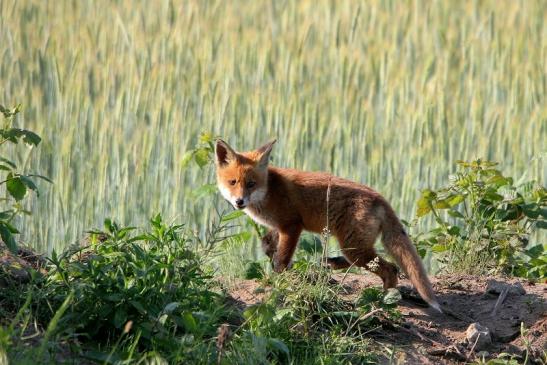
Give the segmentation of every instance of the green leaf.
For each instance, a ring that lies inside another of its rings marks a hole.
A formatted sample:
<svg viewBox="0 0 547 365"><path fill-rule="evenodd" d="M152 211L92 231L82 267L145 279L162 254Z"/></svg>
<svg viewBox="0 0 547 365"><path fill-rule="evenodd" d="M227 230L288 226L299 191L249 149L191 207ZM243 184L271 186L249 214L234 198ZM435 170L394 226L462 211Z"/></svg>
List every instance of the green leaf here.
<svg viewBox="0 0 547 365"><path fill-rule="evenodd" d="M534 203L530 204L526 204L522 206L522 210L525 215L530 218L537 219L540 215L541 212L538 205Z"/></svg>
<svg viewBox="0 0 547 365"><path fill-rule="evenodd" d="M200 168L203 167L208 164L210 160L209 157L209 151L206 149L202 148L197 150L196 150L194 154L194 158L196 162L199 166Z"/></svg>
<svg viewBox="0 0 547 365"><path fill-rule="evenodd" d="M182 319L181 317L184 326L187 331L194 334L197 332L198 326L198 325L193 315L189 312L185 312L184 314L183 312Z"/></svg>
<svg viewBox="0 0 547 365"><path fill-rule="evenodd" d="M10 251L15 254L17 253L17 244L10 230L4 223L5 222L0 222L0 236Z"/></svg>
<svg viewBox="0 0 547 365"><path fill-rule="evenodd" d="M460 234L460 228L457 226L452 226L448 229L448 233L453 236L459 236Z"/></svg>
<svg viewBox="0 0 547 365"><path fill-rule="evenodd" d="M382 301L386 304L395 304L399 302L402 298L402 297L400 293L397 289L393 288L389 288Z"/></svg>
<svg viewBox="0 0 547 365"><path fill-rule="evenodd" d="M273 338L268 338L268 346L274 350L283 353L287 356L289 356L289 349L285 343L279 339Z"/></svg>
<svg viewBox="0 0 547 365"><path fill-rule="evenodd" d="M459 211L455 210L451 210L447 211L448 214L449 215L455 218L463 218L461 219L465 218Z"/></svg>
<svg viewBox="0 0 547 365"><path fill-rule="evenodd" d="M453 195L446 199L446 200L450 206L451 207L453 207L459 204L465 200L465 198L463 194L455 194L457 195Z"/></svg>
<svg viewBox="0 0 547 365"><path fill-rule="evenodd" d="M436 244L432 246L431 249L433 252L438 253L443 252L448 250L448 247L445 245L440 244Z"/></svg>
<svg viewBox="0 0 547 365"><path fill-rule="evenodd" d="M313 235L308 235L303 236L300 241L299 243L299 247L309 254L314 254L322 251L322 244L320 239Z"/></svg>
<svg viewBox="0 0 547 365"><path fill-rule="evenodd" d="M445 200L438 200L434 205L436 209L446 209L450 208L450 207L449 203Z"/></svg>
<svg viewBox="0 0 547 365"><path fill-rule="evenodd" d="M129 301L129 303L140 312L138 313L145 314L147 313L147 311L141 303L137 301L133 300Z"/></svg>
<svg viewBox="0 0 547 365"><path fill-rule="evenodd" d="M181 162L181 168L183 168L183 169L187 167L192 159L195 151L191 150L190 151L186 151L183 156Z"/></svg>
<svg viewBox="0 0 547 365"><path fill-rule="evenodd" d="M535 246L534 246L525 251L525 254L530 257L533 258L537 258L542 255L545 251L545 249L544 245L540 244Z"/></svg>
<svg viewBox="0 0 547 365"><path fill-rule="evenodd" d="M212 142L213 138L213 136L211 133L207 132L204 132L200 134L199 138L199 142L204 144Z"/></svg>
<svg viewBox="0 0 547 365"><path fill-rule="evenodd" d="M36 192L37 195L39 195L38 187L35 184L28 176L20 175L20 178L23 184L30 189Z"/></svg>
<svg viewBox="0 0 547 365"><path fill-rule="evenodd" d="M5 158L1 157L0 156L0 161L1 161L12 167L14 169L18 168L17 167L16 164L9 160Z"/></svg>
<svg viewBox="0 0 547 365"><path fill-rule="evenodd" d="M503 196L493 191L487 191L485 195L485 197L491 201L501 201L503 200Z"/></svg>
<svg viewBox="0 0 547 365"><path fill-rule="evenodd" d="M172 303L168 303L164 308L162 312L164 313L171 314L182 304L179 302L170 302Z"/></svg>
<svg viewBox="0 0 547 365"><path fill-rule="evenodd" d="M487 184L492 185L499 187L512 184L512 180L511 178L507 178L499 174L496 174L487 179L486 182Z"/></svg>
<svg viewBox="0 0 547 365"><path fill-rule="evenodd" d="M427 215L431 210L431 208L430 201L424 197L423 197L419 199L417 203L418 206L417 211L416 213L418 217L421 217Z"/></svg>
<svg viewBox="0 0 547 365"><path fill-rule="evenodd" d="M15 178L12 173L9 173L7 179L6 186L9 193L16 201L18 201L22 200L25 196L27 192L27 188L25 184L23 182L20 177L16 176Z"/></svg>
<svg viewBox="0 0 547 365"><path fill-rule="evenodd" d="M22 130L23 137L23 141L28 145L32 145L37 146L41 141L41 137L40 137L35 133L31 131L27 130Z"/></svg>
<svg viewBox="0 0 547 365"><path fill-rule="evenodd" d="M243 211L239 210L235 210L231 212L222 216L221 221L222 222L227 222L238 218L244 215L245 214Z"/></svg>
<svg viewBox="0 0 547 365"><path fill-rule="evenodd" d="M42 175L34 174L29 174L28 177L36 177L46 181L53 184L53 181L47 177Z"/></svg>
<svg viewBox="0 0 547 365"><path fill-rule="evenodd" d="M127 314L124 308L122 307L121 307L117 309L114 316L114 326L119 329L120 328L127 322Z"/></svg>

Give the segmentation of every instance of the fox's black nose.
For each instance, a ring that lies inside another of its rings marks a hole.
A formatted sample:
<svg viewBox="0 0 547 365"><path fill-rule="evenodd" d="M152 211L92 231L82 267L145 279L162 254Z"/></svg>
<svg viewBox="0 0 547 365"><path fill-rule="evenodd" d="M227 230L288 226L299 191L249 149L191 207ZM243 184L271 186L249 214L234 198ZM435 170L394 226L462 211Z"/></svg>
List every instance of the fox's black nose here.
<svg viewBox="0 0 547 365"><path fill-rule="evenodd" d="M240 198L238 199L236 199L236 204L238 207L242 207L244 204L244 200Z"/></svg>

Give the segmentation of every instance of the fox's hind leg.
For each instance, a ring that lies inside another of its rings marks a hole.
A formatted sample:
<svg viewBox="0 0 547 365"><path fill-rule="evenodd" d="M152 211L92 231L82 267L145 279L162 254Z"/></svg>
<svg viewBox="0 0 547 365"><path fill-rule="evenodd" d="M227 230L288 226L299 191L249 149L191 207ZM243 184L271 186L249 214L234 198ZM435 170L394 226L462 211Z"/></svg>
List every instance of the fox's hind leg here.
<svg viewBox="0 0 547 365"><path fill-rule="evenodd" d="M382 279L384 289L395 287L398 281L398 271L396 266L380 257L376 253L374 247L374 243L379 233L379 224L376 225L374 221L369 221L366 229L358 228L360 225L354 225L351 229L338 232L337 237L341 248L349 267L351 265L362 267L377 275ZM336 263L342 261L337 258Z"/></svg>

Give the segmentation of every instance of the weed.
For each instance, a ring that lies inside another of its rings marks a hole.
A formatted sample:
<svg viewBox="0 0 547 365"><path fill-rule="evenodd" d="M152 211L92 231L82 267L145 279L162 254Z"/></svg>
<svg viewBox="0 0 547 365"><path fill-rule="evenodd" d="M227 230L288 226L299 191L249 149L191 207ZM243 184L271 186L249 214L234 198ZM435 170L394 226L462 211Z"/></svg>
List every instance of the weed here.
<svg viewBox="0 0 547 365"><path fill-rule="evenodd" d="M428 250L432 251L444 270L477 274L495 273L501 271L530 277L545 278L547 268L544 247L540 245L525 249L534 228L542 229L547 227L547 193L545 188L534 182L525 182L514 185L513 179L505 176L494 166L498 164L489 161L477 160L472 162L459 161L460 170L452 177L449 186L436 190L424 190L418 204L417 214L418 218L432 214L438 226L428 232L419 234L415 238L422 255ZM521 255L527 255L531 258L525 261Z"/></svg>

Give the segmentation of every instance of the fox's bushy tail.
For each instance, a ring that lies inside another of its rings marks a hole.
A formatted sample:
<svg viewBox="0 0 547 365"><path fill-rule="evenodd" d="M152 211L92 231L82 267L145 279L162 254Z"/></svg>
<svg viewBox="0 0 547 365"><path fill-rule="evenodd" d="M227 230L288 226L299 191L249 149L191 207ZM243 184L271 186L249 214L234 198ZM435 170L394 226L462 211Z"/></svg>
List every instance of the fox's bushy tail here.
<svg viewBox="0 0 547 365"><path fill-rule="evenodd" d="M410 240L398 218L390 207L385 212L385 216L382 225L382 241L384 246L402 268L422 298L433 308L442 313L441 308L436 298L424 267L416 249Z"/></svg>

